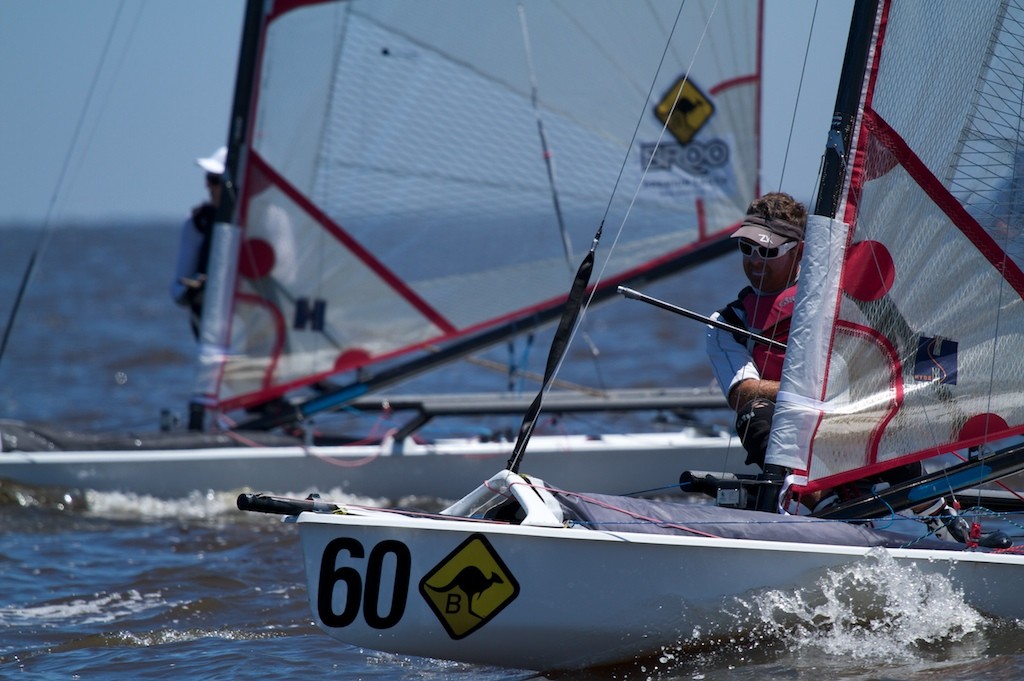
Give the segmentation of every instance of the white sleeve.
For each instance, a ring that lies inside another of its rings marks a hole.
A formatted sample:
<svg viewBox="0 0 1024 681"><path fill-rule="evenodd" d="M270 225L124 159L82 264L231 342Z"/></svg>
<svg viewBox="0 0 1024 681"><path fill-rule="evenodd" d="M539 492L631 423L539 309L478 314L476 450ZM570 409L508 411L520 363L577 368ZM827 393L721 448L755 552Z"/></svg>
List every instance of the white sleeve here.
<svg viewBox="0 0 1024 681"><path fill-rule="evenodd" d="M730 332L708 325L706 333L706 350L714 374L727 399L733 386L743 380L750 379L760 380L760 375L753 361L752 355L746 346L738 342ZM709 317L715 321L725 321L717 311Z"/></svg>

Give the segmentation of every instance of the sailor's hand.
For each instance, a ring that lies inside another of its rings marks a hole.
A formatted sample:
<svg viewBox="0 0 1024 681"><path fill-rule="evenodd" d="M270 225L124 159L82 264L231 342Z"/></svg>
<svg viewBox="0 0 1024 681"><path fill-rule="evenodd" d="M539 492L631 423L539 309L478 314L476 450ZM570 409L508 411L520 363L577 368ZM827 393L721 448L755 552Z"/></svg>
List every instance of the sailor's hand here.
<svg viewBox="0 0 1024 681"><path fill-rule="evenodd" d="M745 462L747 465L756 464L763 469L775 405L773 401L763 398L752 399L737 412L736 431L747 454Z"/></svg>
<svg viewBox="0 0 1024 681"><path fill-rule="evenodd" d="M183 277L179 278L179 282L186 287L194 289L202 288L205 284L206 278L206 274L196 274L193 278Z"/></svg>

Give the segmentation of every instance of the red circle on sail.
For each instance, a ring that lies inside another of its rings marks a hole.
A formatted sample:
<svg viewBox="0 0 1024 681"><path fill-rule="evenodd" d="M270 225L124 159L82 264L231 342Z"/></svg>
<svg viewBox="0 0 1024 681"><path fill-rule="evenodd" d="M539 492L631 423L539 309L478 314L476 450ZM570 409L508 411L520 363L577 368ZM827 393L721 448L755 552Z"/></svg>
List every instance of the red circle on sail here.
<svg viewBox="0 0 1024 681"><path fill-rule="evenodd" d="M872 301L880 299L890 291L895 277L895 268L893 259L884 245L876 241L861 241L850 246L842 279L842 286L848 295L859 301Z"/></svg>
<svg viewBox="0 0 1024 681"><path fill-rule="evenodd" d="M335 360L334 369L339 371L360 367L370 362L371 354L361 349L353 349L343 353Z"/></svg>
<svg viewBox="0 0 1024 681"><path fill-rule="evenodd" d="M239 261L239 271L242 276L251 279L258 279L267 276L275 265L276 258L272 244L262 239L255 238L245 240L242 245Z"/></svg>
<svg viewBox="0 0 1024 681"><path fill-rule="evenodd" d="M1001 417L995 414L989 413L984 414L979 414L969 418L961 429L959 436L959 440L970 440L980 438L988 438L1007 431L1009 427L1006 421Z"/></svg>

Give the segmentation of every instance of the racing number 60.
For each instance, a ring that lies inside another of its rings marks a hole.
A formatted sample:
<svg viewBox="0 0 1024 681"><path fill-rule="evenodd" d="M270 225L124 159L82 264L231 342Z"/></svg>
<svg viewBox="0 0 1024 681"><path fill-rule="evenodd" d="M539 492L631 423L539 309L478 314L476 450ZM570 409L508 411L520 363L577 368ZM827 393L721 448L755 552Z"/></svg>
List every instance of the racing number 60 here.
<svg viewBox="0 0 1024 681"><path fill-rule="evenodd" d="M337 538L328 543L323 553L320 570L317 603L318 614L324 625L331 627L344 627L353 624L361 609L366 622L371 628L382 629L392 627L401 619L407 602L411 564L410 554L407 546L398 541L388 540L378 543L371 551L365 567L366 580L365 589L360 571L355 567L347 565L336 567L339 555L346 552L353 561L364 558L364 546L356 540L349 538ZM394 568L390 610L382 615L379 611L382 573L387 556L393 556ZM345 584L345 600L342 612L336 613L333 606L335 588L339 582Z"/></svg>

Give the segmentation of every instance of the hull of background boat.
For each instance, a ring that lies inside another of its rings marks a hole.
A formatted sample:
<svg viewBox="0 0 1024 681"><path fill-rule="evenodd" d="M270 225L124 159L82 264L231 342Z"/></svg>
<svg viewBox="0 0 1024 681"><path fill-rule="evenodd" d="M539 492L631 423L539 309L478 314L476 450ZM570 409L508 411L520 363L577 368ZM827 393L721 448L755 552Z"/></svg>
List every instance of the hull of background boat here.
<svg viewBox="0 0 1024 681"><path fill-rule="evenodd" d="M576 528L529 527L478 521L414 518L356 511L345 516L303 512L298 518L313 616L324 631L344 643L393 653L535 670L569 669L632 661L743 627L742 602L768 589L811 588L825 573L859 561L895 560L925 573L946 576L964 595L964 600L983 613L1002 618L1024 618L1024 591L1013 587L1024 575L1024 556L902 549L886 549L594 531ZM476 564L484 577L500 576L501 582L468 584L479 615L472 618L460 610L467 592L451 591L459 573Z"/></svg>
<svg viewBox="0 0 1024 681"><path fill-rule="evenodd" d="M390 500L419 495L453 500L491 476L511 456L512 444L465 439L422 444L410 441L361 446L302 447L298 446L251 447L245 446L178 449L0 452L0 478L26 485L130 493L170 499L186 497L197 491L235 492L243 490L298 494L313 490ZM709 437L685 432L588 436L534 436L521 467L522 472L546 479L566 480L575 488L607 493L627 493L675 485L682 470L693 469L756 473L756 468L743 466L744 452L727 437Z"/></svg>

